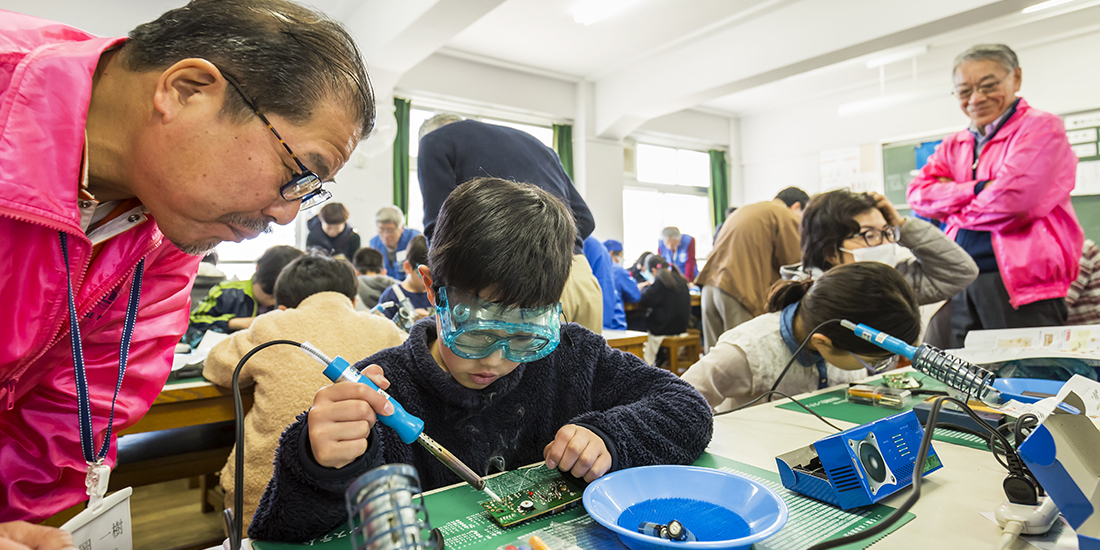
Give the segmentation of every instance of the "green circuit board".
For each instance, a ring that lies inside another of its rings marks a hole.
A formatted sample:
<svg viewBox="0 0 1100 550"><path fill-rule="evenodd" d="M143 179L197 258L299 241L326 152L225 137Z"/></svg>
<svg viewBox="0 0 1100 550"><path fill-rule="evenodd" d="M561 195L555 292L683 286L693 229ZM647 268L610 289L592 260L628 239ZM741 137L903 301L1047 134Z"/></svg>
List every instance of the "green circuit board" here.
<svg viewBox="0 0 1100 550"><path fill-rule="evenodd" d="M536 480L525 480L524 487L520 490L500 495L501 501L489 500L480 503L494 521L504 529L534 518L558 512L578 504L582 497L584 491L561 477L557 470L550 470L543 468L529 468L525 475L536 474L544 477Z"/></svg>

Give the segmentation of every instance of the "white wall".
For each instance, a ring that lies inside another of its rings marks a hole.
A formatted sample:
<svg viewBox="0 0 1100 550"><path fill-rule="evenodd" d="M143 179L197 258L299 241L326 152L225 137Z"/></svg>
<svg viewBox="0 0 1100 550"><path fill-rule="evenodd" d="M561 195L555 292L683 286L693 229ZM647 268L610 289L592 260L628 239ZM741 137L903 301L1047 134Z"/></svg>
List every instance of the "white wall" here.
<svg viewBox="0 0 1100 550"><path fill-rule="evenodd" d="M829 96L791 104L779 109L742 116L740 124L744 202L751 203L769 199L785 186L796 185L811 193L819 191L819 155L821 151L883 141L903 136L924 134L946 129L963 130L969 122L952 95L873 113L844 118L837 116L837 107L843 103L876 96L879 92L876 84ZM1015 47L1023 70L1023 85L1021 93L1033 107L1058 114L1100 108L1100 72L1088 70L1091 52L1100 51L1100 32L1028 47ZM935 66L919 74L917 88L941 87L946 91L950 90L949 66Z"/></svg>
<svg viewBox="0 0 1100 550"><path fill-rule="evenodd" d="M576 113L576 95L574 82L498 67L440 54L434 54L404 74L397 83L397 90L406 95L444 98L476 105L492 106L503 111L515 111L541 115L554 120L572 120Z"/></svg>

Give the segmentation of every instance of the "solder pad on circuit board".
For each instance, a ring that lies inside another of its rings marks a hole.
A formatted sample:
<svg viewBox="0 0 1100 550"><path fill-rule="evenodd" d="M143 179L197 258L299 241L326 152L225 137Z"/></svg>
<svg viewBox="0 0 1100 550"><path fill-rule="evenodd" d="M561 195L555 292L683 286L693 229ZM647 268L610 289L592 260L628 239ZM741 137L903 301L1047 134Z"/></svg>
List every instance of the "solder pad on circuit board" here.
<svg viewBox="0 0 1100 550"><path fill-rule="evenodd" d="M497 524L505 528L541 516L558 512L577 504L582 498L583 490L561 477L556 470L548 470L544 468L532 468L530 473L540 470L551 476L534 482L521 490L502 495L500 501L488 500L480 503Z"/></svg>

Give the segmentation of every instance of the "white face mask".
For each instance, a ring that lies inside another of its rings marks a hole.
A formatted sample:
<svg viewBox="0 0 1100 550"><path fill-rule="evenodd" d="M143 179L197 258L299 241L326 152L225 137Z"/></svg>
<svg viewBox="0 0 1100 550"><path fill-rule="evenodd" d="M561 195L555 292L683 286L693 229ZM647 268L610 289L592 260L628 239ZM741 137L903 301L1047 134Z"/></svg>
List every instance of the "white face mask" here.
<svg viewBox="0 0 1100 550"><path fill-rule="evenodd" d="M883 243L883 244L871 247L859 248L851 250L841 248L841 250L852 254L855 261L876 261L896 268L897 260L898 243Z"/></svg>

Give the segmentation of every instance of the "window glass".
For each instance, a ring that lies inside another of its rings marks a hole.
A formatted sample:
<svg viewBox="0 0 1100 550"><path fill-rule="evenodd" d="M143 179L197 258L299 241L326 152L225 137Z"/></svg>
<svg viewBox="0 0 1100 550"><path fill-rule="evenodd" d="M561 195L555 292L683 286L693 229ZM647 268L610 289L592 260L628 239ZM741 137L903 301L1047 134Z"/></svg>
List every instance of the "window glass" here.
<svg viewBox="0 0 1100 550"><path fill-rule="evenodd" d="M628 184L623 193L624 229L624 261L631 264L645 251L656 253L661 230L669 226L676 226L682 233L694 237L697 262L701 268L712 247L713 228L710 224L708 190L710 183L710 160L707 152L637 143L636 148L636 183Z"/></svg>
<svg viewBox="0 0 1100 550"><path fill-rule="evenodd" d="M712 236L713 228L709 226L709 201L707 195L667 193L652 189L626 187L623 192L624 224L624 263L630 265L644 252L657 253L661 230L669 226L676 226L681 233L691 235L696 241L695 249L698 265L702 267L703 261L712 249Z"/></svg>
<svg viewBox="0 0 1100 550"><path fill-rule="evenodd" d="M260 256L269 248L278 245L285 245L296 246L296 229L298 225L297 220L287 225L283 226L272 223L270 233L262 234L253 239L244 241L240 243L230 242L223 242L216 247L218 258L217 268L227 275L228 279L246 280L252 277L255 270L255 265ZM316 207L298 215L306 221L319 213L320 208Z"/></svg>
<svg viewBox="0 0 1100 550"><path fill-rule="evenodd" d="M485 123L508 127L523 131L533 136L548 147L553 148L553 131L552 127L545 127L520 123L488 118L481 118L480 120Z"/></svg>
<svg viewBox="0 0 1100 550"><path fill-rule="evenodd" d="M705 152L683 149L677 149L640 143L636 146L637 178L638 182L701 187L709 187L710 175L709 155Z"/></svg>

